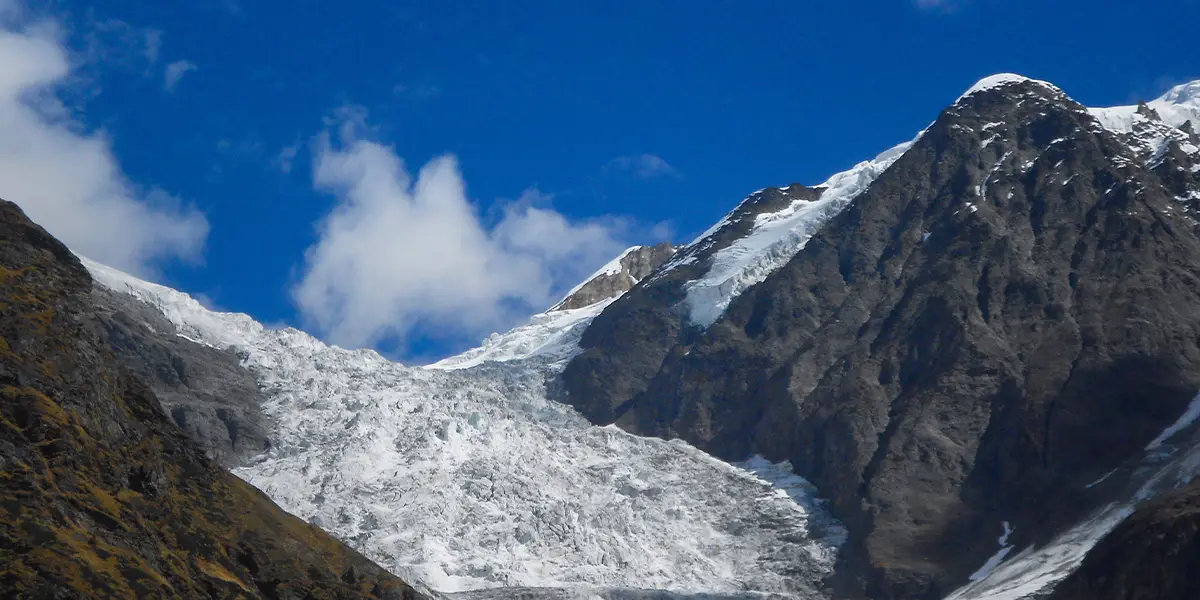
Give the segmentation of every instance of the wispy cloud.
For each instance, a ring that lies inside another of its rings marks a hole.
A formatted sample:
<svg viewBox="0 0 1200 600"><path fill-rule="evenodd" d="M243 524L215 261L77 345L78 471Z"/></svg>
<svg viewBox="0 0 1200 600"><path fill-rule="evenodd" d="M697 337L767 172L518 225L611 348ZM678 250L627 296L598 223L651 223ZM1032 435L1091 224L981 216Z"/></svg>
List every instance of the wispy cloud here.
<svg viewBox="0 0 1200 600"><path fill-rule="evenodd" d="M664 159L656 154L646 154L623 156L612 159L604 166L604 171L624 173L640 179L652 179L661 177L682 178L681 174Z"/></svg>
<svg viewBox="0 0 1200 600"><path fill-rule="evenodd" d="M951 11L961 6L962 0L914 0L914 4L921 9L930 11L947 12Z"/></svg>
<svg viewBox="0 0 1200 600"><path fill-rule="evenodd" d="M154 28L138 27L118 19L88 19L84 38L86 57L91 63L100 63L109 68L116 66L121 68L138 69L149 69L158 63L163 39L163 32Z"/></svg>
<svg viewBox="0 0 1200 600"><path fill-rule="evenodd" d="M313 186L336 196L335 208L318 224L318 240L306 253L302 274L291 295L305 320L333 342L354 348L392 341L402 348L414 331L445 342L475 341L490 332L510 327L556 301L558 295L626 247L634 225L621 218L574 220L556 211L546 196L530 189L515 201L502 203L486 222L468 197L457 159L449 154L431 160L413 177L393 148L373 140L362 110L344 110L314 142Z"/></svg>
<svg viewBox="0 0 1200 600"><path fill-rule="evenodd" d="M436 97L441 94L441 90L438 86L420 83L399 83L393 86L392 91L394 95L405 97L417 100L424 100Z"/></svg>
<svg viewBox="0 0 1200 600"><path fill-rule="evenodd" d="M19 204L29 215L75 251L115 267L138 274L151 275L159 261L173 259L198 260L209 228L204 215L161 189L140 186L125 177L104 131L90 131L59 97L60 92L76 83L67 51L57 34L61 29L55 22L23 23L9 19L0 23L0 132L0 196ZM142 36L142 60L156 59L157 47ZM124 32L117 36L125 39L132 30L106 21L111 31ZM89 43L84 52L110 52L112 47Z"/></svg>
<svg viewBox="0 0 1200 600"><path fill-rule="evenodd" d="M292 170L294 162L300 148L299 142L283 147L272 161L272 165L284 174L289 174Z"/></svg>
<svg viewBox="0 0 1200 600"><path fill-rule="evenodd" d="M164 81L163 86L165 91L169 93L173 93L176 87L187 73L198 69L197 65L187 60L178 60L167 65L164 71Z"/></svg>

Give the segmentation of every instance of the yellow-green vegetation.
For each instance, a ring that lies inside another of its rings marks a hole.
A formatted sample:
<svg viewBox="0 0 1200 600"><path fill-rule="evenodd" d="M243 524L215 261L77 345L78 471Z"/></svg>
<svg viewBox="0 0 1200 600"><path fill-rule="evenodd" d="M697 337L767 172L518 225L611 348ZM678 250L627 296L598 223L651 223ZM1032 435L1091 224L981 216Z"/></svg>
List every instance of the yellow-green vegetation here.
<svg viewBox="0 0 1200 600"><path fill-rule="evenodd" d="M7 268L3 266L0 266L0 286L11 284L9 280L22 277L33 267L25 267L13 269Z"/></svg>
<svg viewBox="0 0 1200 600"><path fill-rule="evenodd" d="M35 312L28 315L27 318L35 324L39 331L45 331L49 326L54 317L54 313L53 309L46 309L44 310Z"/></svg>
<svg viewBox="0 0 1200 600"><path fill-rule="evenodd" d="M27 558L30 562L51 570L58 578L63 587L80 590L94 589L102 590L115 596L128 598L145 597L144 591L154 589L158 592L156 596L173 591L168 581L130 550L110 545L72 522L63 527L51 527L50 531L54 537L54 543L34 549Z"/></svg>
<svg viewBox="0 0 1200 600"><path fill-rule="evenodd" d="M173 428L150 390L123 372L91 329L76 325L89 319L88 275L57 242L28 222L13 205L0 200L0 377L0 440L6 449L0 468L0 596L20 598L266 598L303 597L316 599L415 598L410 588L316 528L283 512L261 493L209 461Z"/></svg>
<svg viewBox="0 0 1200 600"><path fill-rule="evenodd" d="M234 584L246 592L253 593L254 590L244 582L219 563L211 562L202 558L196 558L195 560L198 569L203 573L213 578L223 582Z"/></svg>
<svg viewBox="0 0 1200 600"><path fill-rule="evenodd" d="M35 424L44 421L49 421L61 427L70 424L70 418L60 405L38 390L30 387L18 387L7 385L0 389L0 395L7 404L11 403L14 408L23 409L31 412L31 422Z"/></svg>

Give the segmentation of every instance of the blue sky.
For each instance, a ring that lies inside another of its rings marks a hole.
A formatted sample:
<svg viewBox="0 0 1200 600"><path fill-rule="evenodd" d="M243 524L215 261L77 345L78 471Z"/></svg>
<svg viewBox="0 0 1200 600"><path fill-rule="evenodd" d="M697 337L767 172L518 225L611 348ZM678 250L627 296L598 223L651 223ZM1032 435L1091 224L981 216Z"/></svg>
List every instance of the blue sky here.
<svg viewBox="0 0 1200 600"><path fill-rule="evenodd" d="M66 73L17 53L0 59L46 65L45 85L21 96L61 136L73 135L107 158L90 179L63 193L85 197L117 180L131 217L63 222L70 207L40 208L55 202L12 182L0 182L0 194L23 205L75 248L268 323L295 324L343 345L377 347L394 356L423 360L470 347L489 331L514 325L629 243L691 240L755 188L796 182L814 184L914 135L975 80L1009 70L1055 83L1084 104L1103 106L1153 98L1172 85L1200 76L1193 27L1200 10L1193 1L1093 2L1026 0L765 2L388 2L353 0L342 3L211 0L189 2L53 0L49 9L0 0L7 33L46 40L64 53ZM77 163L68 140L44 152L45 172L75 177ZM24 127L20 110L2 127ZM17 174L43 170L16 160Z"/></svg>

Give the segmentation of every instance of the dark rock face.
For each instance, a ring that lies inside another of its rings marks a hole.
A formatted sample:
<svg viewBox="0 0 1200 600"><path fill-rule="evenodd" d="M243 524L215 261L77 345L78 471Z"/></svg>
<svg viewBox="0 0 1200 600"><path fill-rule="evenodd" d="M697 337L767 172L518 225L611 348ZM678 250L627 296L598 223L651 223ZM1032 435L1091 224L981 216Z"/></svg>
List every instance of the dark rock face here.
<svg viewBox="0 0 1200 600"><path fill-rule="evenodd" d="M1014 543L1021 547L1055 531L1095 500L1083 487L1140 449L1180 415L1200 387L1200 249L1194 210L1179 192L1199 189L1190 156L1171 153L1171 168L1146 166L1148 159L1058 91L1028 80L972 94L945 111L915 145L813 239L790 263L734 300L724 316L704 332L686 322L680 307L682 283L704 272L702 260L652 278L610 306L583 335L584 352L563 372L566 399L598 423L616 422L632 432L684 439L723 458L741 459L752 453L792 461L798 473L814 481L852 532L833 584L841 597L938 598L957 587L992 554L1004 520L1015 525Z"/></svg>
<svg viewBox="0 0 1200 600"><path fill-rule="evenodd" d="M781 210L795 200L816 200L821 191L796 184L784 188L770 188L754 193L741 203L705 243L680 249L665 263L670 269L653 273L640 283L636 291L625 294L598 316L584 333L580 343L583 352L566 367L562 379L567 391L566 400L595 423L610 424L631 407L630 401L655 374L669 352L677 351L699 332L684 323L684 310L680 305L685 298L684 284L706 273L713 255L750 232L757 215Z"/></svg>
<svg viewBox="0 0 1200 600"><path fill-rule="evenodd" d="M163 411L211 458L228 467L237 466L268 449L270 424L259 408L263 398L252 374L241 366L241 358L231 351L221 350L193 342L177 335L175 326L156 309L130 296L113 292L100 286L93 286L92 299L100 334L123 365L149 385L162 404Z"/></svg>
<svg viewBox="0 0 1200 600"><path fill-rule="evenodd" d="M581 308L616 296L629 290L672 256L675 250L668 242L652 246L639 246L632 248L620 258L620 271L615 273L603 273L586 282L581 287L550 310L567 310Z"/></svg>
<svg viewBox="0 0 1200 600"><path fill-rule="evenodd" d="M1190 600L1200 597L1200 578L1196 575L1200 564L1200 481L1185 489L1155 500L1140 508L1095 547L1078 570L1061 583L1050 597L1054 600Z"/></svg>
<svg viewBox="0 0 1200 600"><path fill-rule="evenodd" d="M86 270L66 248L25 217L15 205L0 200L0 589L7 598L289 598L418 598L408 586L316 528L286 514L262 494L204 457L168 420L149 387L120 366L96 332L100 328L91 305L92 282Z"/></svg>

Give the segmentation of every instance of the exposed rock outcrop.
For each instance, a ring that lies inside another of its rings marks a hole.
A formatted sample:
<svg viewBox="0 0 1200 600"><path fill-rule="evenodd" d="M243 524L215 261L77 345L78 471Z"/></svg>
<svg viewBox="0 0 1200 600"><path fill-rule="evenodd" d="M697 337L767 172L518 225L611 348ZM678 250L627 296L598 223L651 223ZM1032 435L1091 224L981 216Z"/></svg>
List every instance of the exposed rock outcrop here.
<svg viewBox="0 0 1200 600"><path fill-rule="evenodd" d="M197 343L177 334L175 325L154 308L128 295L114 292L101 286L93 286L92 299L100 334L123 365L150 385L167 415L211 458L228 467L237 466L270 448L269 432L271 425L261 411L263 396L253 375L242 366L242 358L233 352Z"/></svg>
<svg viewBox="0 0 1200 600"><path fill-rule="evenodd" d="M675 250L668 242L651 246L636 246L629 249L573 291L559 303L549 311L578 309L617 296L631 289L660 265L672 256Z"/></svg>

